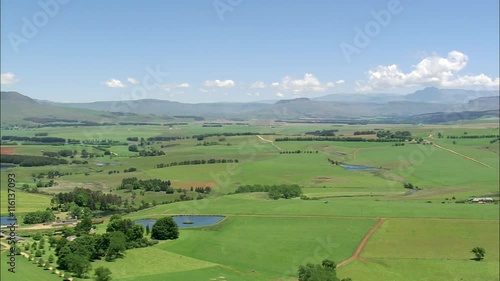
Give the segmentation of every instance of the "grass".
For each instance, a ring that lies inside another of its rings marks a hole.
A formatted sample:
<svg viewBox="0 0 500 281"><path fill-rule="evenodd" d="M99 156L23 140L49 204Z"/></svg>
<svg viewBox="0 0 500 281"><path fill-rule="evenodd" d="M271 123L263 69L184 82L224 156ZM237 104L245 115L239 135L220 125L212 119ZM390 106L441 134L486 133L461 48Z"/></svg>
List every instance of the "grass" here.
<svg viewBox="0 0 500 281"><path fill-rule="evenodd" d="M268 218L246 217L228 217L221 225L212 230L210 228L202 230L182 230L177 241L160 244L161 248L169 251L203 260L208 260L233 267L245 272L254 271L258 273L272 274L276 277L289 277L294 276L299 265L310 261L319 262L326 257L339 262L349 257L363 237L376 221L369 219L357 220L314 218Z"/></svg>
<svg viewBox="0 0 500 281"><path fill-rule="evenodd" d="M467 260L475 256L470 252L472 248L479 246L486 249L486 260L499 260L499 225L498 221L469 221L447 220L387 220L377 231L372 237L362 253L362 258L377 258L404 259L411 258L434 259L452 259Z"/></svg>
<svg viewBox="0 0 500 281"><path fill-rule="evenodd" d="M478 262L470 260L452 260L430 259L367 259L364 261L355 261L345 266L338 269L338 277L343 278L349 277L354 280L389 281L398 281L402 280L413 281L435 281L450 280L457 281L464 280L471 281L498 280L499 272L497 261L486 261Z"/></svg>
<svg viewBox="0 0 500 281"><path fill-rule="evenodd" d="M36 211L43 210L50 206L50 202L51 198L50 196L38 194L28 193L17 190L14 194L15 194L15 203L16 201L15 210L15 214L18 215L24 214L30 212ZM0 190L0 197L4 200L2 206L4 206L1 211L1 215L8 215L7 204L8 193L7 188Z"/></svg>
<svg viewBox="0 0 500 281"><path fill-rule="evenodd" d="M440 218L463 218L499 220L499 205L485 204L427 203L420 201L388 201L376 199L371 197L349 198L340 198L330 199L328 205L321 200L311 200L289 199L273 200L257 198L252 194L241 194L214 198L198 201L189 201L157 206L128 215L132 218L154 217L164 214L239 214L290 216L322 216L359 217L376 217L399 218L409 217Z"/></svg>

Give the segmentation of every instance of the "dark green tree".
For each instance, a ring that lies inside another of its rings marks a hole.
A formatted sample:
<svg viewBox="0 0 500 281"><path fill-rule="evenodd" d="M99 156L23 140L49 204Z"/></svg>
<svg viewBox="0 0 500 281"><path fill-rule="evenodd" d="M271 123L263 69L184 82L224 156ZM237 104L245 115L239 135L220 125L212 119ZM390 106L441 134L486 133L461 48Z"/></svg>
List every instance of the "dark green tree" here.
<svg viewBox="0 0 500 281"><path fill-rule="evenodd" d="M483 259L485 255L486 252L484 248L480 247L474 247L471 251L475 256L475 260L479 261Z"/></svg>
<svg viewBox="0 0 500 281"><path fill-rule="evenodd" d="M109 247L107 248L105 260L110 261L122 256L124 251L126 250L126 237L124 233L119 231L115 231L115 232L110 233L109 242Z"/></svg>
<svg viewBox="0 0 500 281"><path fill-rule="evenodd" d="M170 217L163 217L165 218L158 219L155 224L154 224L152 229L151 236L153 239L162 240L173 239L177 239L179 235L178 227L174 220Z"/></svg>
<svg viewBox="0 0 500 281"><path fill-rule="evenodd" d="M94 270L95 274L94 280L97 281L108 281L112 280L111 275L111 271L107 268L103 267L99 267Z"/></svg>

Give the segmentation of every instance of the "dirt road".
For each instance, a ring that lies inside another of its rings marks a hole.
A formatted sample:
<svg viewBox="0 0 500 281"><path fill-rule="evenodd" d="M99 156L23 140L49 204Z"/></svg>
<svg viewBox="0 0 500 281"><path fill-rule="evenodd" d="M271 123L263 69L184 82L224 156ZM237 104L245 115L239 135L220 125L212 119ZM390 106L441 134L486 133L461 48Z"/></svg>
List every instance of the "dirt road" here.
<svg viewBox="0 0 500 281"><path fill-rule="evenodd" d="M356 259L358 259L363 249L371 237L376 231L383 223L385 220L385 218L380 218L379 220L365 236L357 248L353 255L349 258L341 262L336 266L339 267L343 266Z"/></svg>
<svg viewBox="0 0 500 281"><path fill-rule="evenodd" d="M263 141L271 143L271 144L279 150L281 151L284 149L282 149L273 142L273 141L265 139L259 135L257 135L258 138Z"/></svg>

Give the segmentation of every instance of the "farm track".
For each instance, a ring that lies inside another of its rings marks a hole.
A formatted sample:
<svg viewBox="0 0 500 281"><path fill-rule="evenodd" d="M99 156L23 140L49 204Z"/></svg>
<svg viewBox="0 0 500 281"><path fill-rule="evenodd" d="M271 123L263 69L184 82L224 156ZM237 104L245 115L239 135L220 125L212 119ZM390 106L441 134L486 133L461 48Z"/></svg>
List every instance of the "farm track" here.
<svg viewBox="0 0 500 281"><path fill-rule="evenodd" d="M441 146L436 144L432 144L436 147L447 151L460 156L464 158L475 162L479 164L488 168L494 169L493 167L478 160L460 153L459 153L455 151Z"/></svg>
<svg viewBox="0 0 500 281"><path fill-rule="evenodd" d="M358 246L356 250L353 255L349 258L341 262L336 267L340 267L345 265L359 258L360 255L365 246L371 237L376 231L383 223L385 220L385 218L380 218L378 221L366 235Z"/></svg>
<svg viewBox="0 0 500 281"><path fill-rule="evenodd" d="M357 158L357 156L358 152L362 149L355 149L357 150L353 151L353 160L354 162Z"/></svg>
<svg viewBox="0 0 500 281"><path fill-rule="evenodd" d="M272 141L271 140L265 139L259 135L257 135L258 138L263 141L271 143L274 147L281 151L284 150L278 146Z"/></svg>

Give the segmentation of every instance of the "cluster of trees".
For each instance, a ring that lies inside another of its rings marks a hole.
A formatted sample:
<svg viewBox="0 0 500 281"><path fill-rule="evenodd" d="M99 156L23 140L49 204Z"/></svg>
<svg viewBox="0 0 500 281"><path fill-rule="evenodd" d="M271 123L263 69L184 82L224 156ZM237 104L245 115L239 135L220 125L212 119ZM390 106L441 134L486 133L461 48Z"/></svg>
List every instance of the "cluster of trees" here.
<svg viewBox="0 0 500 281"><path fill-rule="evenodd" d="M35 136L48 136L48 132L38 132L40 133L35 133Z"/></svg>
<svg viewBox="0 0 500 281"><path fill-rule="evenodd" d="M88 161L84 160L83 161L81 160L72 160L71 164L88 164Z"/></svg>
<svg viewBox="0 0 500 281"><path fill-rule="evenodd" d="M404 183L403 186L405 189L416 190L421 190L421 188L419 188L419 187L415 185L415 186L411 183Z"/></svg>
<svg viewBox="0 0 500 281"><path fill-rule="evenodd" d="M391 146L405 146L405 143L396 143Z"/></svg>
<svg viewBox="0 0 500 281"><path fill-rule="evenodd" d="M394 139L388 138L374 139L370 139L358 137L280 137L282 138L277 138L274 140L278 142L287 141L329 141L350 142L395 142L404 141L404 139Z"/></svg>
<svg viewBox="0 0 500 281"><path fill-rule="evenodd" d="M68 164L67 160L39 156L17 155L13 155L1 154L2 163L7 163L18 164L19 166L26 167L40 166L53 165Z"/></svg>
<svg viewBox="0 0 500 281"><path fill-rule="evenodd" d="M85 149L84 148L81 152L81 157L84 158L88 158L101 157L104 155L92 153L89 152Z"/></svg>
<svg viewBox="0 0 500 281"><path fill-rule="evenodd" d="M339 279L336 274L336 269L337 265L332 260L324 259L321 264L313 264L309 263L305 265L300 266L298 272L299 281L352 281L352 279L350 278Z"/></svg>
<svg viewBox="0 0 500 281"><path fill-rule="evenodd" d="M72 150L64 149L66 150L61 150L56 152L48 151L44 151L43 154L44 156L53 157L69 157L74 156L78 153L77 152L76 150Z"/></svg>
<svg viewBox="0 0 500 281"><path fill-rule="evenodd" d="M155 244L157 241L151 241L144 237L144 228L140 225L135 225L130 219L123 219L119 216L113 215L110 220L106 232L101 235L99 234L87 235L84 230L80 236L72 241L69 241L61 236L57 236L49 240L50 244L55 247L55 253L58 258L57 263L59 269L66 270L73 273L78 277L82 278L92 269L91 261L100 259L104 257L106 261L112 261L123 256L126 249L149 246ZM85 222L86 227L79 227L83 230L88 228L88 220L86 217ZM108 274L98 274L101 275L110 275Z"/></svg>
<svg viewBox="0 0 500 281"><path fill-rule="evenodd" d="M142 189L146 191L168 191L169 187L171 187L171 183L170 180L164 181L160 179L156 179L140 180L135 177L128 178L124 178L121 183L118 187L118 189L124 189L132 191L138 189ZM173 194L173 187L171 190Z"/></svg>
<svg viewBox="0 0 500 281"><path fill-rule="evenodd" d="M264 192L268 192L269 198L276 200L280 198L291 199L289 198L300 197L302 194L302 188L298 185L295 184L291 185L284 184L278 185L263 185L258 184L254 185L248 185L240 186L236 189L235 193L241 193Z"/></svg>
<svg viewBox="0 0 500 281"><path fill-rule="evenodd" d="M135 172L137 171L137 168L133 167L131 167L127 169L124 169L123 173L124 171L124 173Z"/></svg>
<svg viewBox="0 0 500 281"><path fill-rule="evenodd" d="M356 131L352 134L355 135L372 135L377 134L377 132L373 130L369 130L365 131Z"/></svg>
<svg viewBox="0 0 500 281"><path fill-rule="evenodd" d="M294 151L281 151L278 153L283 154L297 154L306 153L304 154L318 153L317 149L316 151L308 151L296 150Z"/></svg>
<svg viewBox="0 0 500 281"><path fill-rule="evenodd" d="M239 163L239 159L210 159L208 160L186 160L178 162L172 162L168 164L161 163L161 164L156 165L156 168L160 168L176 166L187 165L194 165L209 164L230 163Z"/></svg>
<svg viewBox="0 0 500 281"><path fill-rule="evenodd" d="M400 131L392 132L389 130L381 130L383 131L378 131L376 134L378 138L384 139L397 139L402 140L411 139L412 137L411 132L409 131Z"/></svg>
<svg viewBox="0 0 500 281"><path fill-rule="evenodd" d="M221 124L203 124L202 127L223 127L223 125Z"/></svg>
<svg viewBox="0 0 500 281"><path fill-rule="evenodd" d="M339 161L328 158L328 161L333 165L338 165L342 163L340 162Z"/></svg>
<svg viewBox="0 0 500 281"><path fill-rule="evenodd" d="M55 216L51 210L44 210L46 211L42 211L30 212L26 214L23 220L23 223L28 224L36 224L41 223L50 222L55 220Z"/></svg>
<svg viewBox="0 0 500 281"><path fill-rule="evenodd" d="M157 150L153 148L150 150L143 150L139 151L139 156L151 157L152 156L160 156L165 155L165 152L161 150Z"/></svg>
<svg viewBox="0 0 500 281"><path fill-rule="evenodd" d="M304 133L307 135L322 136L335 136L335 133L339 131L338 129L332 129L328 130L322 130L320 131L318 130Z"/></svg>
<svg viewBox="0 0 500 281"><path fill-rule="evenodd" d="M51 203L59 208L64 208L60 205L63 205L73 203L80 207L86 207L93 211L96 210L100 210L104 211L109 210L113 210L120 206L122 202L122 198L120 196L112 194L104 194L102 191L76 187L73 191L65 193L60 192L52 197Z"/></svg>
<svg viewBox="0 0 500 281"><path fill-rule="evenodd" d="M220 143L215 141L207 142L209 141L205 141L202 143L197 143L197 146L207 146L220 145ZM227 142L227 146L230 146L229 142L228 144Z"/></svg>

